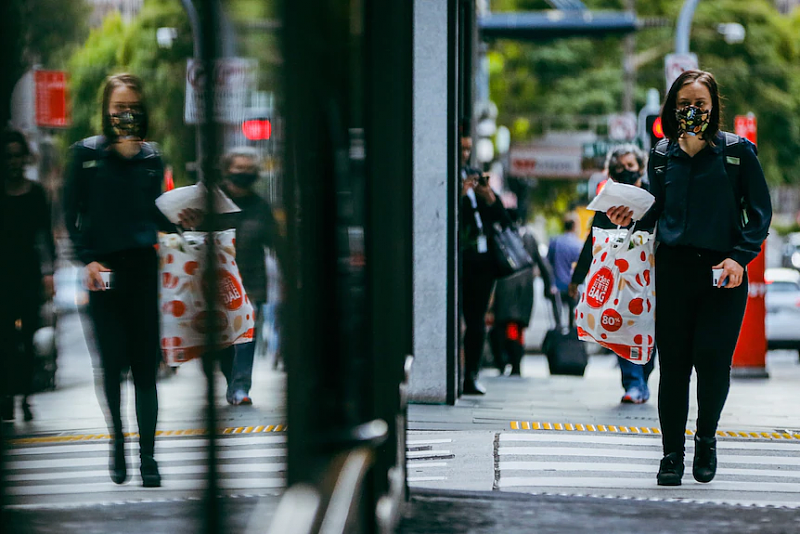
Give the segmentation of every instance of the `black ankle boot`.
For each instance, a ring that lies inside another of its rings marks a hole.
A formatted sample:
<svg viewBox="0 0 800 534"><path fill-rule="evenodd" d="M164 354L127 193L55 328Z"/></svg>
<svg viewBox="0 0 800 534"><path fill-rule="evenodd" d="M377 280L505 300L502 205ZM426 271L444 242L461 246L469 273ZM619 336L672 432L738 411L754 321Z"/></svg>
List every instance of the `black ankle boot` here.
<svg viewBox="0 0 800 534"><path fill-rule="evenodd" d="M23 399L21 406L23 411L24 421L29 422L33 420L34 416L29 403L27 397Z"/></svg>
<svg viewBox="0 0 800 534"><path fill-rule="evenodd" d="M141 464L140 471L142 479L143 487L152 488L161 486L161 478L156 461L152 455L147 455L141 454Z"/></svg>
<svg viewBox="0 0 800 534"><path fill-rule="evenodd" d="M3 421L13 421L15 417L14 412L14 396L7 396L2 398L2 400L0 403L0 413Z"/></svg>
<svg viewBox="0 0 800 534"><path fill-rule="evenodd" d="M127 479L127 468L125 454L125 447L124 438L114 438L113 447L109 469L110 474L112 481L116 484L123 484Z"/></svg>
<svg viewBox="0 0 800 534"><path fill-rule="evenodd" d="M698 482L705 483L712 481L715 476L717 466L716 447L716 439L713 437L709 438L705 438L695 435L695 449L692 472L694 477Z"/></svg>
<svg viewBox="0 0 800 534"><path fill-rule="evenodd" d="M684 456L678 453L669 453L661 461L659 471L657 477L657 484L660 486L677 486L681 485L681 480L684 473Z"/></svg>

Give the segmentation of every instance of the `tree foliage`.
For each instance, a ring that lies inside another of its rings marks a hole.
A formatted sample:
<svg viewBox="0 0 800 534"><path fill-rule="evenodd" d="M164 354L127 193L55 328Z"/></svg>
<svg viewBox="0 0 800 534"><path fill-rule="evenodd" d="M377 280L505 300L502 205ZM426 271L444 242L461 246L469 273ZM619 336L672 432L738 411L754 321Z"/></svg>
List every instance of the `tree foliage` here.
<svg viewBox="0 0 800 534"><path fill-rule="evenodd" d="M790 16L781 15L770 0L718 0L699 3L692 25L691 50L698 55L701 68L713 72L718 81L725 101L725 129L733 130L733 116L751 111L757 115L760 159L771 184L800 182L800 100L800 9ZM574 38L542 43L499 41L492 44L490 50L491 96L500 109L499 122L509 125L516 140L529 138L541 133L542 127L532 118L539 115L565 116L563 127L571 126L567 118L576 115L599 115L617 112L621 109L623 90L623 37L609 37L598 39ZM637 110L644 105L647 88L656 87L664 97L664 56L674 50L674 27L643 28L636 35L637 82L635 92ZM639 18L663 18L675 22L683 2L671 0L638 0L636 5ZM494 0L492 9L498 11L523 11L549 8L548 2L532 0ZM728 44L716 28L721 22L739 22L747 31L744 43ZM623 10L628 3L623 0L584 0L591 10Z"/></svg>

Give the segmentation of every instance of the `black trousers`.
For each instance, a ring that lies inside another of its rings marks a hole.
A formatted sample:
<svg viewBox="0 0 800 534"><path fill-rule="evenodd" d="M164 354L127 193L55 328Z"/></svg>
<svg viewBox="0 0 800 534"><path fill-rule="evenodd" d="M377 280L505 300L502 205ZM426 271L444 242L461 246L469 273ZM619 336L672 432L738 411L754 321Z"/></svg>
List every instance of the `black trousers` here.
<svg viewBox="0 0 800 534"><path fill-rule="evenodd" d="M713 437L729 391L732 357L738 338L748 297L747 278L737 289L713 288L711 267L725 259L720 253L662 245L657 249L655 278L656 294L656 339L660 356L659 412L664 453L684 453L685 431L689 408L689 391L692 369L696 369L698 405L697 434L702 437Z"/></svg>
<svg viewBox="0 0 800 534"><path fill-rule="evenodd" d="M466 376L476 378L479 371L486 335L485 319L495 282L495 278L490 263L481 261L463 261L461 282L462 308L465 323L464 344L465 370Z"/></svg>
<svg viewBox="0 0 800 534"><path fill-rule="evenodd" d="M19 287L8 287L3 293L0 303L0 368L2 372L2 394L7 395L29 395L32 391L35 355L33 344L34 334L40 325L40 309L41 279L36 279L33 284L14 282Z"/></svg>
<svg viewBox="0 0 800 534"><path fill-rule="evenodd" d="M123 430L121 415L121 386L130 368L135 389L137 419L140 436L141 455L153 455L158 408L156 377L161 357L159 323L158 277L158 260L156 251L150 247L114 253L98 261L114 271L113 289L90 293L89 312L93 329L87 329L87 333L93 332L102 374L102 383L108 407L107 416L110 430L115 437L121 438Z"/></svg>

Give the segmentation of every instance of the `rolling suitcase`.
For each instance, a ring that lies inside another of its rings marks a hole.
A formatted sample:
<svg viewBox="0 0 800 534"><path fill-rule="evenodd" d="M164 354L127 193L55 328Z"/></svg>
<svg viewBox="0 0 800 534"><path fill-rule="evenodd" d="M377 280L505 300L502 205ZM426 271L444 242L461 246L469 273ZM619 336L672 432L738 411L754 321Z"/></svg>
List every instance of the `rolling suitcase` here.
<svg viewBox="0 0 800 534"><path fill-rule="evenodd" d="M561 302L559 294L552 301L553 313L555 321L555 327L547 332L542 344L542 349L547 358L551 375L564 375L583 376L588 362L588 356L584 343L578 339L577 330L562 325Z"/></svg>

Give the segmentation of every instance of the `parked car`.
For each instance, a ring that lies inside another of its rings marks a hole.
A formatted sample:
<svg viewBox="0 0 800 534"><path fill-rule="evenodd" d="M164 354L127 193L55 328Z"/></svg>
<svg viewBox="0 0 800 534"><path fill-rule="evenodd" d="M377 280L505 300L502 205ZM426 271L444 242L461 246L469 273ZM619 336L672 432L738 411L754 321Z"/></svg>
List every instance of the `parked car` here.
<svg viewBox="0 0 800 534"><path fill-rule="evenodd" d="M766 333L769 350L780 349L800 350L800 272L794 269L786 268L773 268L765 270L766 292Z"/></svg>
<svg viewBox="0 0 800 534"><path fill-rule="evenodd" d="M781 265L785 268L800 270L800 233L793 233L786 236L782 251Z"/></svg>

